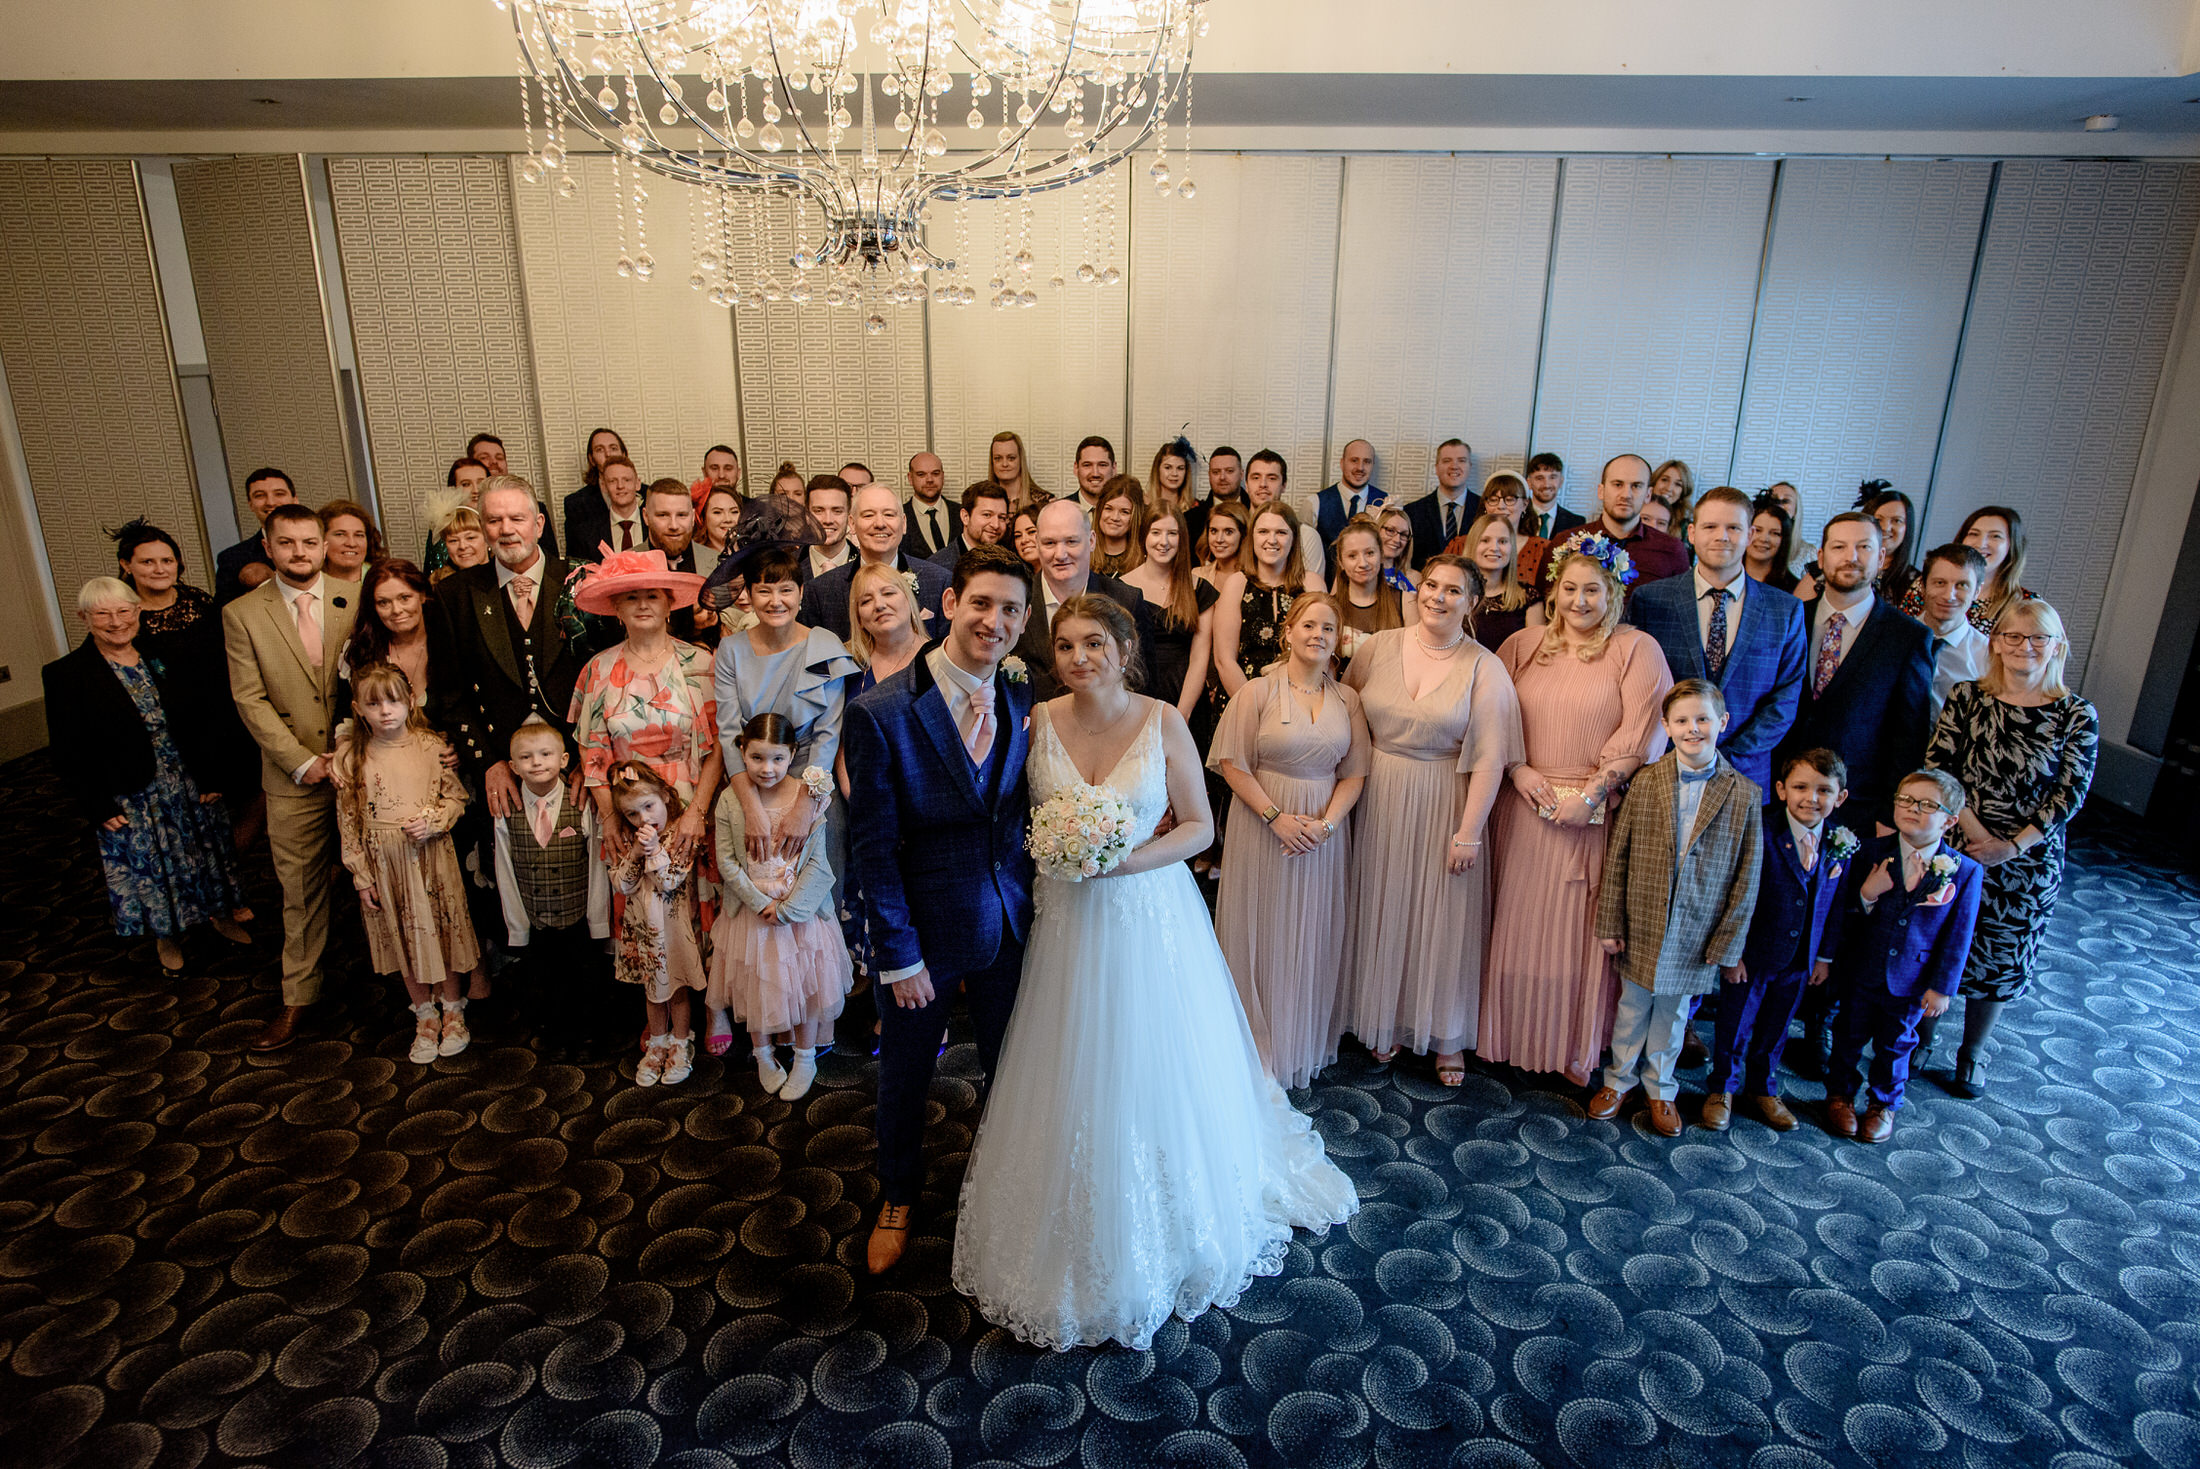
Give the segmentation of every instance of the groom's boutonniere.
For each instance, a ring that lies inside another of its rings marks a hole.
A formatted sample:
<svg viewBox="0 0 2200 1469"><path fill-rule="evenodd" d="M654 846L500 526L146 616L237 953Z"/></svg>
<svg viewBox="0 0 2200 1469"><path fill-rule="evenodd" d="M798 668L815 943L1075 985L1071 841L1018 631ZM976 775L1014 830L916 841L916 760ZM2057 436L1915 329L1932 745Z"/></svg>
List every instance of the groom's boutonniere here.
<svg viewBox="0 0 2200 1469"><path fill-rule="evenodd" d="M1002 661L1001 668L1002 674L1011 683L1021 684L1028 682L1028 673L1026 664L1020 657L1011 654Z"/></svg>

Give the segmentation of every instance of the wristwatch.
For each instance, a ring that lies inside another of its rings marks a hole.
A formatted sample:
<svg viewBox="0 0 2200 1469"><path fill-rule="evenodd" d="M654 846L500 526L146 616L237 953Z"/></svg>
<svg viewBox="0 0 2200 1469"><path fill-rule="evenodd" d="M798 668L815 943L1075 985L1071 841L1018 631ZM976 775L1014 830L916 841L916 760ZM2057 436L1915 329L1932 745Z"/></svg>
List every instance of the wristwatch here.
<svg viewBox="0 0 2200 1469"><path fill-rule="evenodd" d="M1260 814L1263 822L1270 825L1281 813L1280 807L1272 803Z"/></svg>

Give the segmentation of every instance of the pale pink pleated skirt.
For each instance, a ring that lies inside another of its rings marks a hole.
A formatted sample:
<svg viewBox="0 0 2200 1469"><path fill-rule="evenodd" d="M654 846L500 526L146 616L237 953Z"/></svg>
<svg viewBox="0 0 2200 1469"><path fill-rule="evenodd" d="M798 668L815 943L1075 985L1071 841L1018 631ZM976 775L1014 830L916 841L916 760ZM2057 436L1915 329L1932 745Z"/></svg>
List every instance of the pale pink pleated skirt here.
<svg viewBox="0 0 2200 1469"><path fill-rule="evenodd" d="M1513 1065L1529 1072L1560 1072L1577 1084L1587 1084L1608 1041L1619 983L1593 931L1606 847L1605 825L1566 829L1542 819L1509 784L1499 796L1492 824L1496 851L1495 896L1488 958L1484 970L1476 1054L1483 1060Z"/></svg>

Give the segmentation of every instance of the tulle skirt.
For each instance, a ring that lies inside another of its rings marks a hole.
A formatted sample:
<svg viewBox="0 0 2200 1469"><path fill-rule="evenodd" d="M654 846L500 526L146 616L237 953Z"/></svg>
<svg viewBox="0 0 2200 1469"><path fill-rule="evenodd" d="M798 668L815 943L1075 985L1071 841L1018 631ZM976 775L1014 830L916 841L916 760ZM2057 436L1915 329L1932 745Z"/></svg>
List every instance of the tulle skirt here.
<svg viewBox="0 0 2200 1469"><path fill-rule="evenodd" d="M851 959L838 921L822 916L784 925L766 921L728 894L714 931L706 1000L713 1009L726 1009L756 1037L790 1031L801 1024L832 1021L840 1015L852 982Z"/></svg>
<svg viewBox="0 0 2200 1469"><path fill-rule="evenodd" d="M1040 878L1022 985L962 1190L953 1254L953 1280L987 1318L1028 1342L1057 1349L1115 1341L1142 1350L1171 1315L1192 1318L1213 1305L1233 1305L1252 1277L1280 1272L1294 1226L1323 1230L1358 1210L1353 1183L1325 1157L1319 1136L1263 1071L1238 995L1189 872L1176 863L1154 872L1071 884Z"/></svg>

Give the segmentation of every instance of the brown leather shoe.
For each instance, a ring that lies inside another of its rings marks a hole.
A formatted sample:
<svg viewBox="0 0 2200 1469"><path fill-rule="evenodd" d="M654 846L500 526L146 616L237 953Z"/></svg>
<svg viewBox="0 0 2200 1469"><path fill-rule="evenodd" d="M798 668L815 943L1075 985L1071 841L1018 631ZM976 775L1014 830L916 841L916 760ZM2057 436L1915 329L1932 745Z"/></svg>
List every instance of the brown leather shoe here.
<svg viewBox="0 0 2200 1469"><path fill-rule="evenodd" d="M1685 1029L1682 1047L1676 1063L1676 1069L1691 1069L1698 1066L1707 1066L1711 1059L1710 1053L1691 1025Z"/></svg>
<svg viewBox="0 0 2200 1469"><path fill-rule="evenodd" d="M288 1005L248 1042L249 1049L259 1052L276 1050L290 1043L308 1008L301 1005Z"/></svg>
<svg viewBox="0 0 2200 1469"><path fill-rule="evenodd" d="M1894 1127L1892 1113L1885 1108L1875 1105L1867 1108L1858 1125L1856 1136L1861 1143L1876 1144L1885 1142L1891 1135Z"/></svg>
<svg viewBox="0 0 2200 1469"><path fill-rule="evenodd" d="M1798 1119L1780 1097L1767 1095L1756 1099L1756 1107L1762 1119L1767 1125L1780 1132L1790 1131L1797 1127Z"/></svg>
<svg viewBox="0 0 2200 1469"><path fill-rule="evenodd" d="M1669 1138L1679 1136L1684 1127L1679 1113L1671 1101L1651 1097L1647 1103L1648 1119L1652 1128L1661 1135Z"/></svg>
<svg viewBox="0 0 2200 1469"><path fill-rule="evenodd" d="M1839 1136L1852 1138L1857 1135L1858 1123L1852 1102L1847 1098L1835 1096L1827 1099L1825 1110L1828 1130Z"/></svg>
<svg viewBox="0 0 2200 1469"><path fill-rule="evenodd" d="M1601 1087L1591 1098L1587 1106L1588 1117L1597 1120L1609 1120L1617 1116L1625 1096L1609 1087Z"/></svg>
<svg viewBox="0 0 2200 1469"><path fill-rule="evenodd" d="M1706 1097L1701 1111L1700 1122L1705 1129L1721 1132L1727 1131L1731 1123L1732 1099L1731 1094L1714 1094Z"/></svg>
<svg viewBox="0 0 2200 1469"><path fill-rule="evenodd" d="M908 1244L912 1211L911 1206L886 1204L881 1207L876 1224L867 1244L867 1264L870 1274L881 1274L893 1267L902 1257Z"/></svg>

